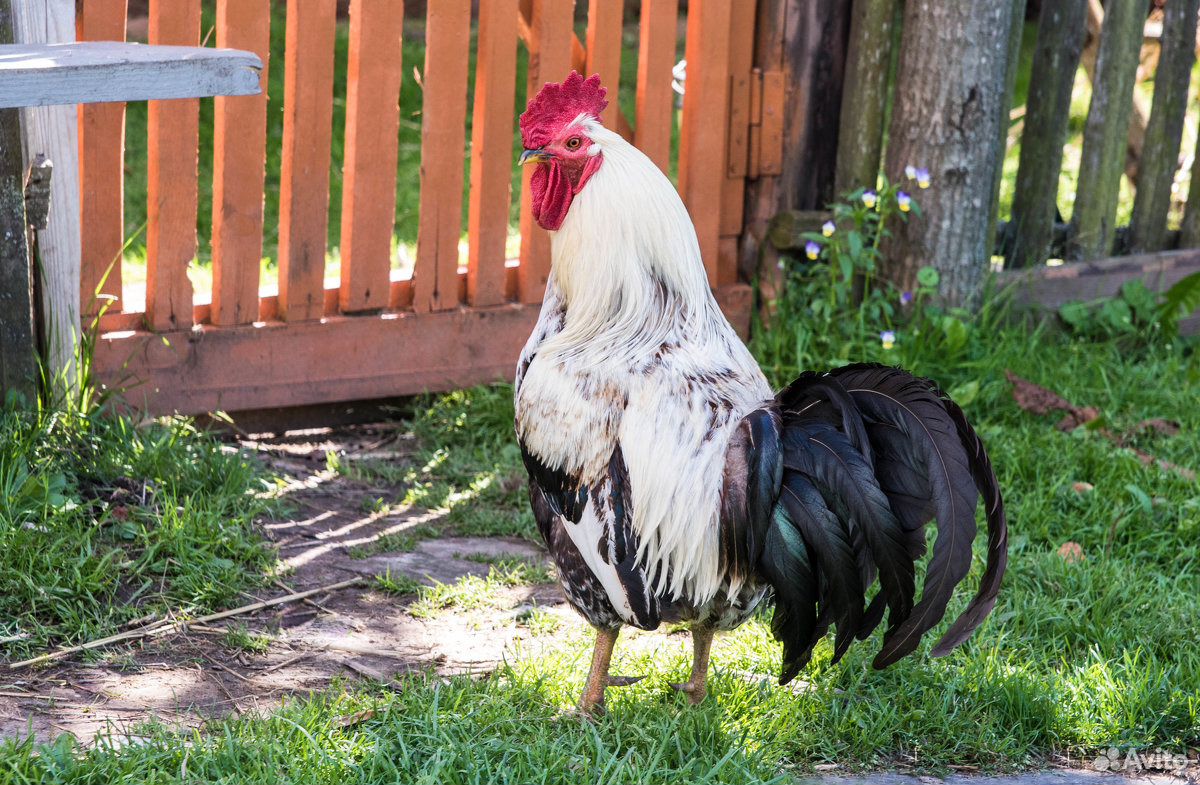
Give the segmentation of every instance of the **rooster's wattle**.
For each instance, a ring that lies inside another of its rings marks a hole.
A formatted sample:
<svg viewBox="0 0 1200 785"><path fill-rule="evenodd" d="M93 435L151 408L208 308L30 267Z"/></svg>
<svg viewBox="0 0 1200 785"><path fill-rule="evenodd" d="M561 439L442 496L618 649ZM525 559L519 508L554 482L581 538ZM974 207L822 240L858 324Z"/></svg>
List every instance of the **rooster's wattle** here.
<svg viewBox="0 0 1200 785"><path fill-rule="evenodd" d="M670 619L690 623L696 648L691 681L681 686L695 703L704 698L712 634L741 624L769 592L774 595L773 633L783 644L782 683L794 677L832 624L836 629L834 656L839 658L855 638L863 639L888 615L887 629L874 666L882 668L914 650L922 635L942 619L954 589L971 568L977 501L983 495L988 526L987 562L978 593L932 651L940 656L964 641L993 608L1006 563L1006 526L1000 493L984 447L959 408L933 383L888 366L856 365L802 376L777 395L719 309L709 287L692 223L673 185L645 155L598 121L606 102L599 78L572 73L562 84L547 84L522 114L523 162L536 164L531 183L534 217L552 236L552 269L539 321L520 358L516 380L516 430L528 472L533 510L570 602L599 632L581 708L589 712L603 702L612 647L622 624L649 630ZM915 561L926 552L924 526L935 518L937 535L920 598L916 600ZM880 588L868 603L866 595L877 579Z"/></svg>

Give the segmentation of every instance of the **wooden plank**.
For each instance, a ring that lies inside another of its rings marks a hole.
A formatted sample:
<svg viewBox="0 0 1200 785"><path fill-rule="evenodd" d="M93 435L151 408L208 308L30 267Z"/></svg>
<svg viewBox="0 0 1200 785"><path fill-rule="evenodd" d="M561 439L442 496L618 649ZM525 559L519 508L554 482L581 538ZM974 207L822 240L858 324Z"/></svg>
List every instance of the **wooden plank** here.
<svg viewBox="0 0 1200 785"><path fill-rule="evenodd" d="M345 155L341 241L341 279L340 308L343 313L382 309L388 304L391 248L395 217L403 15L403 0L352 0L350 8L350 46L348 72Z"/></svg>
<svg viewBox="0 0 1200 785"><path fill-rule="evenodd" d="M35 44L7 47L0 61L0 107L59 105L105 102L185 98L219 95L250 95L258 91L260 60L243 52L188 46L151 46L110 42L91 42L84 44ZM180 13L188 7L172 5Z"/></svg>
<svg viewBox="0 0 1200 785"><path fill-rule="evenodd" d="M195 256L198 189L197 159L199 114L198 100L164 101L151 101L148 111L148 202L146 316L153 329L163 331L188 328L192 323L192 288L186 269ZM150 7L149 41L153 44L193 45L199 41L200 0L152 0Z"/></svg>
<svg viewBox="0 0 1200 785"><path fill-rule="evenodd" d="M586 76L598 73L611 98L600 119L606 127L616 130L620 108L618 100L622 41L622 19L625 0L589 0L586 52Z"/></svg>
<svg viewBox="0 0 1200 785"><path fill-rule="evenodd" d="M835 180L835 194L841 194L860 187L874 187L879 173L883 142L884 120L888 95L888 81L899 0L862 0L852 4L850 33L846 60L845 87L840 113L838 150Z"/></svg>
<svg viewBox="0 0 1200 785"><path fill-rule="evenodd" d="M1130 248L1133 252L1162 250L1166 245L1168 215L1171 205L1171 190L1179 163L1179 154L1186 111L1191 71L1196 59L1197 16L1200 12L1200 0L1172 0L1164 10L1162 50L1155 79L1154 99L1139 167L1139 177L1131 224Z"/></svg>
<svg viewBox="0 0 1200 785"><path fill-rule="evenodd" d="M687 87L684 98L679 166L679 189L696 228L701 252L710 284L715 287L723 282L719 262L721 191L725 177L723 162L726 152L728 125L725 120L729 94L730 41L732 22L732 3L728 0L693 0L689 3L686 52L688 64Z"/></svg>
<svg viewBox="0 0 1200 785"><path fill-rule="evenodd" d="M27 167L42 155L53 164L53 205L45 226L37 230L38 290L40 297L39 323L43 364L58 394L74 390L76 375L75 361L80 330L81 273L78 111L76 106L39 105L22 111L22 143ZM41 3L17 3L13 9L13 31L16 42L29 45L52 45L73 43L76 35L75 6L70 0L54 0ZM0 72L0 83L11 80Z"/></svg>
<svg viewBox="0 0 1200 785"><path fill-rule="evenodd" d="M288 3L286 22L284 119L281 178L279 243L279 288L280 316L287 321L318 319L323 315L323 277L326 251L331 151L334 37L336 24L336 0L310 0Z"/></svg>
<svg viewBox="0 0 1200 785"><path fill-rule="evenodd" d="M426 28L426 54L423 77L422 147L420 210L416 258L413 279L414 294L413 307L418 313L456 308L459 300L457 271L462 220L461 212L464 171L466 102L468 60L464 53L469 50L471 0L445 0L429 7Z"/></svg>
<svg viewBox="0 0 1200 785"><path fill-rule="evenodd" d="M1135 2L1113 3L1105 15L1096 63L1093 93L1085 128L1078 183L1072 221L1075 234L1070 250L1072 260L1086 260L1107 256L1112 248L1120 182L1124 167L1134 83L1140 52L1145 9Z"/></svg>
<svg viewBox="0 0 1200 785"><path fill-rule="evenodd" d="M1006 270L996 276L996 283L1003 289L1008 289L1016 305L1035 305L1052 310L1068 302L1093 300L1118 295L1123 284L1132 280L1141 280L1151 291L1162 292L1184 277L1200 271L1200 248L1154 253L1070 263L1052 267L1044 266L1022 270Z"/></svg>
<svg viewBox="0 0 1200 785"><path fill-rule="evenodd" d="M562 82L570 71L574 0L532 0L531 29L538 43L537 50L531 50L527 87L527 95L531 100L546 82ZM522 238L518 271L518 296L522 303L541 303L550 272L550 235L535 224L532 214L529 182L533 167L523 167L520 226Z"/></svg>
<svg viewBox="0 0 1200 785"><path fill-rule="evenodd" d="M754 39L755 9L752 4L735 4L732 12L730 42L729 82L727 148L724 155L725 181L721 189L721 210L720 233L723 238L735 238L741 233L745 200L745 180L749 148L750 88ZM723 283L731 283L737 279L737 262L736 241L724 244L729 247L719 254L719 280Z"/></svg>
<svg viewBox="0 0 1200 785"><path fill-rule="evenodd" d="M212 220L212 258L213 272L211 322L218 325L248 324L257 318L260 262L262 253L267 97L270 21L270 0L218 0L216 32L218 46L249 50L257 54L265 65L260 75L263 92L256 96L216 98L214 102L214 162Z"/></svg>
<svg viewBox="0 0 1200 785"><path fill-rule="evenodd" d="M124 241L124 175L123 168L125 103L83 104L79 107L81 230L81 312L84 317L94 316L107 301L109 310L120 311L122 286L121 257ZM125 41L127 0L95 0L83 5L78 18L78 35L81 40Z"/></svg>
<svg viewBox="0 0 1200 785"><path fill-rule="evenodd" d="M93 372L102 383L123 383L128 401L152 414L242 410L389 397L455 389L513 378L518 355L538 317L539 306L514 304L423 314L404 313L375 316L333 316L321 323L249 325L221 328L208 326L163 335L141 332L105 335L97 342ZM715 292L733 325L748 325L752 296L750 286L738 285Z"/></svg>
<svg viewBox="0 0 1200 785"><path fill-rule="evenodd" d="M30 403L36 399L37 358L35 336L32 269L28 255L24 190L24 168L21 151L21 131L20 112L15 109L0 109L0 315L0 400L10 392L21 395ZM0 0L0 45L13 41L9 0Z"/></svg>
<svg viewBox="0 0 1200 785"><path fill-rule="evenodd" d="M517 0L483 0L479 12L475 96L472 128L470 193L469 198L467 300L472 305L492 305L505 301L505 250L510 202L511 136L514 132L514 102L516 78L517 32L518 11Z"/></svg>
<svg viewBox="0 0 1200 785"><path fill-rule="evenodd" d="M1007 258L1009 267L1032 267L1042 264L1048 257L1053 236L1059 178L1068 128L1072 90L1085 38L1085 24L1088 0L1063 0L1063 2L1042 4L1032 66L1018 171L1012 207L1013 244Z"/></svg>
<svg viewBox="0 0 1200 785"><path fill-rule="evenodd" d="M636 145L666 173L670 167L671 140L675 111L675 96L672 86L672 69L675 63L678 9L678 0L642 0L639 34L639 52L636 99Z"/></svg>

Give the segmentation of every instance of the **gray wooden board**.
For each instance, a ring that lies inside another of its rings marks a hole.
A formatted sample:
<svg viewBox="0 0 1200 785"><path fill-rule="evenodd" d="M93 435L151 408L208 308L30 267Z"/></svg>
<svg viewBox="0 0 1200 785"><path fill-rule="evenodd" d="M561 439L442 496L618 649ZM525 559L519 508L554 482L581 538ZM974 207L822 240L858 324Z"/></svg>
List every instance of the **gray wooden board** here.
<svg viewBox="0 0 1200 785"><path fill-rule="evenodd" d="M246 51L200 47L164 46L113 42L88 42L84 43L0 45L0 108L217 96L252 95L259 93L259 73L263 65L258 56Z"/></svg>

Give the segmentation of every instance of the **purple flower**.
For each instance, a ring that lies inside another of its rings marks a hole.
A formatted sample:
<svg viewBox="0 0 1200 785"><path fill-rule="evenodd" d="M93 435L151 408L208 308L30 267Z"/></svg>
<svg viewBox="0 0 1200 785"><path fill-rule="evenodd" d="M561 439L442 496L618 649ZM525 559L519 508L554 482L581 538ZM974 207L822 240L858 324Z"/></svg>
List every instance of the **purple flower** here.
<svg viewBox="0 0 1200 785"><path fill-rule="evenodd" d="M818 259L821 252L821 245L815 241L809 240L805 247L807 259L814 260Z"/></svg>
<svg viewBox="0 0 1200 785"><path fill-rule="evenodd" d="M866 190L862 196L862 200L865 206L869 208L874 208L878 200L878 194L873 190Z"/></svg>
<svg viewBox="0 0 1200 785"><path fill-rule="evenodd" d="M903 191L897 191L897 200L898 208L903 212L909 212L911 209L911 196L907 193Z"/></svg>
<svg viewBox="0 0 1200 785"><path fill-rule="evenodd" d="M924 190L929 187L931 183L931 176L929 170L925 168L918 168L915 172L915 178L919 187Z"/></svg>
<svg viewBox="0 0 1200 785"><path fill-rule="evenodd" d="M830 237L836 232L836 224L831 219L822 225L822 234L826 237Z"/></svg>
<svg viewBox="0 0 1200 785"><path fill-rule="evenodd" d="M882 347L884 350L888 350L892 349L895 343L896 337L895 333L891 330L881 331L880 336Z"/></svg>
<svg viewBox="0 0 1200 785"><path fill-rule="evenodd" d="M911 291L903 291L900 296L900 304L906 306L912 303L914 296Z"/></svg>

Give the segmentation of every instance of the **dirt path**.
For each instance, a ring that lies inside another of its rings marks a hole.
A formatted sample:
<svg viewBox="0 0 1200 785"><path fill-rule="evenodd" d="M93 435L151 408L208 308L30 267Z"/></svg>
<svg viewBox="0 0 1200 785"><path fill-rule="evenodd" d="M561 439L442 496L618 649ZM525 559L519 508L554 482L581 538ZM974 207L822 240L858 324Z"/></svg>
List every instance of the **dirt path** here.
<svg viewBox="0 0 1200 785"><path fill-rule="evenodd" d="M397 499L401 489L358 483L325 468L328 450L351 458L378 455L402 462L405 457L405 435L367 427L299 433L286 438L242 442L259 453L290 483L282 490L295 512L285 519L262 522L289 572L268 592L246 602L332 585L359 576L362 584L166 636L131 647L106 650L95 664L78 657L50 667L0 674L0 737L24 737L31 732L43 740L67 731L86 741L109 729L125 735L150 718L189 727L214 717L270 710L288 696L322 690L336 677L385 679L418 668L449 674L491 671L520 640L522 651L538 650L535 635L516 623L519 613L535 605L569 625L582 624L565 605L555 583L502 589L493 607L472 612L449 610L421 619L404 611L412 597L399 598L378 589L375 575L405 576L423 583L452 583L467 575L487 575L487 559L514 558L543 562L545 551L526 541L508 538L446 538L420 541L410 552L387 551L387 547L403 547L404 531L437 523L437 515L424 510L369 512L380 498ZM230 643L230 630L270 641L265 652L253 653Z"/></svg>

